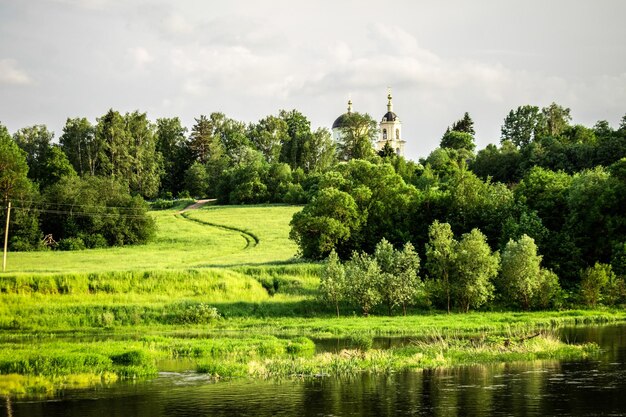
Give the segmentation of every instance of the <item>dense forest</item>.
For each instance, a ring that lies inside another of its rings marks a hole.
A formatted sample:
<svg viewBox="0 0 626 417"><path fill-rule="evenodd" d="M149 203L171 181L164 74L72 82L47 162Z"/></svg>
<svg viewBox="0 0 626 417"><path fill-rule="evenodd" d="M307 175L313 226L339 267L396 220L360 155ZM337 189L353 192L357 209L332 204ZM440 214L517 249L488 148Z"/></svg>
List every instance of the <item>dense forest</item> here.
<svg viewBox="0 0 626 417"><path fill-rule="evenodd" d="M370 143L377 137L376 122L367 114L352 113L344 122L342 142L335 144L328 129L313 129L307 117L296 110L278 112L249 125L217 113L199 117L188 131L176 117L150 121L145 113L108 111L93 124L85 118L68 119L57 141L44 125L25 127L12 134L0 124L0 191L5 206L0 221L6 221L6 204L12 203L10 250L81 249L148 242L156 229L145 201L157 199L155 206L164 207L171 198L214 197L222 204L277 203L304 204L304 209L293 217L291 234L306 259L344 259L346 268L368 268L381 244L387 252L412 245L416 275L421 258L428 274L470 280L483 273L490 283L506 271L515 251L526 253L541 280L554 283L545 287L549 301L534 298L516 299L524 290L499 288L500 295L515 298L522 308L547 305L556 299L556 286L569 290L590 286L587 297L590 304L610 299L616 302L624 297L623 279L626 265L626 115L616 129L603 120L590 127L572 124L570 110L554 103L544 108L526 105L510 111L503 122L500 141L476 152L473 121L467 113L443 132L439 147L417 162L406 160L387 148L375 153ZM482 304L464 298L452 293L448 281L430 289L441 306L452 305L465 310ZM475 253L463 262L456 256L437 260L446 247L453 253ZM462 272L482 255L485 271L473 273ZM613 289L611 295L597 293L597 287Z"/></svg>

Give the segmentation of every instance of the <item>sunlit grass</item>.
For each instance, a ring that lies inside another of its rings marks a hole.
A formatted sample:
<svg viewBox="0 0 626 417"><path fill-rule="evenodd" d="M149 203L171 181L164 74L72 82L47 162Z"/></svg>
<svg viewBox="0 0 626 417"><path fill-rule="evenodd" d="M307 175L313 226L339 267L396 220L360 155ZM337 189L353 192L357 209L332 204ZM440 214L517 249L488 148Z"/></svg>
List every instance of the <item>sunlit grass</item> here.
<svg viewBox="0 0 626 417"><path fill-rule="evenodd" d="M296 253L296 245L288 239L289 223L293 214L302 208L295 206L210 206L200 210L179 214L177 210L162 210L149 212L157 222L157 235L154 241L146 245L72 251L18 252L8 254L8 273L55 272L60 273L156 269L176 269L247 264L278 263L292 260ZM258 238L259 244L250 245L245 236L237 229L248 230ZM206 222L231 228L211 226Z"/></svg>

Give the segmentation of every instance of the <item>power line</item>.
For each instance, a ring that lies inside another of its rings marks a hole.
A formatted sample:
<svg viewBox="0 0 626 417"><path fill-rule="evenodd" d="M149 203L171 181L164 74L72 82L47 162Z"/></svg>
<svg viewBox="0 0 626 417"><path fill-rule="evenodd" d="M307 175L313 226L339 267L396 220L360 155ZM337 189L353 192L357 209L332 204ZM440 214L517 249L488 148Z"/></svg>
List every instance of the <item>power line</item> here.
<svg viewBox="0 0 626 417"><path fill-rule="evenodd" d="M121 217L126 218L144 218L144 216L136 214L114 213L102 213L86 212L76 211L56 210L33 208L29 208L13 206L11 210L19 210L29 212L31 211L34 212L52 214L73 215L85 217L111 217L117 218Z"/></svg>
<svg viewBox="0 0 626 417"><path fill-rule="evenodd" d="M16 202L28 204L40 205L59 206L77 207L86 208L91 208L102 209L100 208L120 209L132 211L136 211L140 212L144 210L143 208L133 208L121 206L105 206L89 205L68 203L46 202L42 202L31 200L27 200L11 199L11 201Z"/></svg>

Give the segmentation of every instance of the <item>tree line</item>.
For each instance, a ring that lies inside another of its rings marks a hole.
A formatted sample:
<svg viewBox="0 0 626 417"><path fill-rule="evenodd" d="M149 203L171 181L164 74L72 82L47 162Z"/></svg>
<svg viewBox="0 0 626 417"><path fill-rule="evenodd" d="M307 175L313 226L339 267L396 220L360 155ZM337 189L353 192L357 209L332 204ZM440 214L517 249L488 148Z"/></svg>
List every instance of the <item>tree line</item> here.
<svg viewBox="0 0 626 417"><path fill-rule="evenodd" d="M478 230L492 251L502 254L508 242L528 235L536 245L543 267L558 276L559 284L566 292L580 289L588 268L611 272L587 281L607 282L626 273L626 217L623 210L626 193L626 116L616 129L603 120L590 127L571 124L570 110L554 103L547 107L523 106L510 111L503 121L500 143L476 152L474 124L468 112L442 133L439 147L415 163L398 156L388 146L376 154L371 146L378 134L375 121L367 114L352 113L345 116L342 141L335 143L327 129L313 129L307 117L296 110L283 110L248 125L219 113L199 116L189 130L175 117L150 120L145 113L109 111L93 124L85 118L68 118L58 142L44 125L29 126L11 134L0 124L0 192L5 203L12 199L19 208L11 218L12 250L39 250L46 235L70 248L93 247L147 242L154 234L154 223L147 214L144 199L213 196L224 204L274 203L304 204L304 209L293 217L291 236L298 244L303 258L324 260L333 250L341 260L349 260L354 251L373 254L383 238L396 249L410 241L418 255L425 260L430 227L435 221L448 224L456 237ZM596 300L620 297L597 295Z"/></svg>
<svg viewBox="0 0 626 417"><path fill-rule="evenodd" d="M504 121L500 148L490 145L476 154L473 123L468 113L450 126L442 136L439 147L415 164L392 155L366 160L351 160L322 175L312 196L301 212L293 216L291 237L297 242L304 258L324 259L333 251L341 260L350 261L355 251L372 254L383 237L397 249L411 241L422 259L426 256L430 225L436 222L449 224L454 236L464 236L474 230L483 234L490 249L501 254L499 276L507 276L504 252L510 242L518 242L525 236L532 241L541 260L545 299L540 304L532 295L515 304L521 308L537 308L555 303L559 299L581 301L591 305L601 302L608 304L624 303L626 294L623 283L626 272L626 184L626 116L615 130L602 120L592 128L570 124L569 110L554 103L542 110L531 106L533 117L525 117L527 105L511 111ZM506 285L496 289L502 300L514 300L518 290L504 297ZM442 303L438 292L431 288L431 298L436 299L440 307L446 308L449 303ZM467 309L468 302L451 302L460 310ZM533 129L514 129L510 126L523 126L526 120ZM445 270L428 274L446 276Z"/></svg>

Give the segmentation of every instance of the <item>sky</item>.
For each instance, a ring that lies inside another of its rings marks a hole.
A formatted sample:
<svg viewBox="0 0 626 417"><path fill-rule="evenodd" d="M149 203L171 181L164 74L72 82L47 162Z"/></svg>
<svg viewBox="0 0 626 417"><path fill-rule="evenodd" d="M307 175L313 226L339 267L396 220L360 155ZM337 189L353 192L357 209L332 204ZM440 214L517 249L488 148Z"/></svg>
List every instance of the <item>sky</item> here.
<svg viewBox="0 0 626 417"><path fill-rule="evenodd" d="M178 117L190 129L196 117L218 111L248 124L284 109L297 109L309 118L313 128L331 126L336 117L345 112L350 98L355 110L380 120L386 111L387 91L392 90L394 109L401 121L406 157L416 160L435 150L446 128L468 111L475 123L477 148L499 142L501 124L510 110L528 104L544 107L554 102L571 109L573 123L591 127L599 120L607 120L615 128L626 111L626 1L620 0L483 0L395 1L345 0L285 1L279 0L179 1L137 0L0 0L0 120L10 131L36 124L46 124L59 138L67 117L86 117L93 123L111 108L124 112L139 110L153 120L162 117Z"/></svg>

